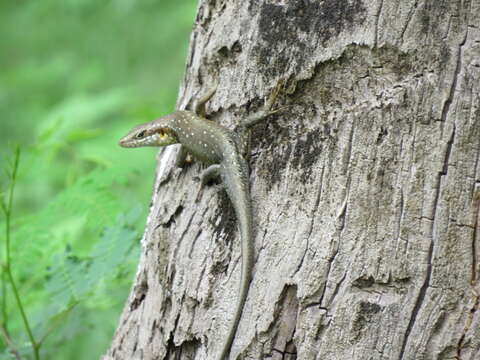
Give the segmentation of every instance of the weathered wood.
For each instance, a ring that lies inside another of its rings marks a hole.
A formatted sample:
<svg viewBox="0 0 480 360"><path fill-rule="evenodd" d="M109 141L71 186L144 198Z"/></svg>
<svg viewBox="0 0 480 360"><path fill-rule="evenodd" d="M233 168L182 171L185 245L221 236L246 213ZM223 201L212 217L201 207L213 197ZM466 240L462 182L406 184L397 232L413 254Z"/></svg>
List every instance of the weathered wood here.
<svg viewBox="0 0 480 360"><path fill-rule="evenodd" d="M480 0L333 1L272 1L204 1L199 5L179 107L218 80L218 90L206 110L214 120L233 127L247 112L257 108L280 79L287 79L286 94L279 104L288 108L252 132L251 185L256 226L256 265L249 295L230 358L261 359L480 359L479 264L480 246ZM240 271L240 243L233 211L225 194L216 185L205 190L200 201L196 203L200 165L196 164L182 170L174 167L175 149L166 149L159 157L156 182L137 277L106 359L212 359L219 352L234 310Z"/></svg>

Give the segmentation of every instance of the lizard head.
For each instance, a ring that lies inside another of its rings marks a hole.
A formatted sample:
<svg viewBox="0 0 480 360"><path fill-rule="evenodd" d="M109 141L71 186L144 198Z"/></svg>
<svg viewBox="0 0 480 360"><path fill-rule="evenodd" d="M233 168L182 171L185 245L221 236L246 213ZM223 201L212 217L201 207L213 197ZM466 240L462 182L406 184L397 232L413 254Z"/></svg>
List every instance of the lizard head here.
<svg viewBox="0 0 480 360"><path fill-rule="evenodd" d="M149 122L135 127L125 136L118 142L120 146L129 148L134 147L157 146L166 146L172 144L178 143L178 140L175 131L169 126L164 123Z"/></svg>

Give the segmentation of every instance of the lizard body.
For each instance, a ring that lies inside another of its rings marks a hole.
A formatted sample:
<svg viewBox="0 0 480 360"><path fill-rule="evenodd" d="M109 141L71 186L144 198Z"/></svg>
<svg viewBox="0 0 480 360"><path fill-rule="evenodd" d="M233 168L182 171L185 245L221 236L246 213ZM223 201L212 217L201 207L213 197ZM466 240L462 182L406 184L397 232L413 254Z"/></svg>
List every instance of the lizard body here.
<svg viewBox="0 0 480 360"><path fill-rule="evenodd" d="M129 133L120 140L120 146L125 147L164 146L179 143L183 146L182 152L186 151L199 160L210 165L202 175L202 186L211 178L220 176L223 184L235 211L241 235L242 262L240 288L235 314L230 326L228 334L220 355L219 360L227 359L243 310L252 276L254 249L252 230L252 215L248 176L249 172L247 163L242 154L242 144L239 137L236 133L201 116L204 103L214 94L214 89L195 106L195 112L189 111L177 111L160 118L133 128ZM278 92L272 94L264 108L250 116L242 126L246 129L276 111L269 111Z"/></svg>

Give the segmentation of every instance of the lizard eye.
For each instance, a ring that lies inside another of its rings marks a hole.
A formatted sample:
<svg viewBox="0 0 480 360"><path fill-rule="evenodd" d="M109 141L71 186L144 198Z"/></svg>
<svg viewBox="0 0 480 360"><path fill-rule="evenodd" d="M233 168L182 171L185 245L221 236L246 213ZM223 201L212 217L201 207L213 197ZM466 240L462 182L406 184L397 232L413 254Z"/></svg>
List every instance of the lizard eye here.
<svg viewBox="0 0 480 360"><path fill-rule="evenodd" d="M146 132L144 129L143 131L142 131L136 135L136 138L140 139L144 137Z"/></svg>

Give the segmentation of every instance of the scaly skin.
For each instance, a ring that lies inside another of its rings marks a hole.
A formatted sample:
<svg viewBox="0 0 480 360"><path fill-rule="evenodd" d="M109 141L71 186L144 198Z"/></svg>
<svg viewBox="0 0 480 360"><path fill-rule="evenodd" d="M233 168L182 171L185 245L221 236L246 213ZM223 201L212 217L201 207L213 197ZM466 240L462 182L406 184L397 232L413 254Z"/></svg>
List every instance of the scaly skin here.
<svg viewBox="0 0 480 360"><path fill-rule="evenodd" d="M247 296L252 275L254 250L252 231L252 213L248 177L248 166L240 150L241 146L239 138L234 132L205 118L190 111L177 111L163 117L138 126L133 129L124 137L120 141L121 147L163 146L180 143L184 149L198 160L211 165L202 176L202 184L212 177L219 175L234 207L241 235L242 261L240 288L236 311L220 356L219 360L227 359L242 313ZM278 92L276 90L272 95L264 109L250 116L243 126L246 128L253 125L274 112L269 110ZM203 112L203 104L213 95L214 90L202 99L196 107L197 113Z"/></svg>

